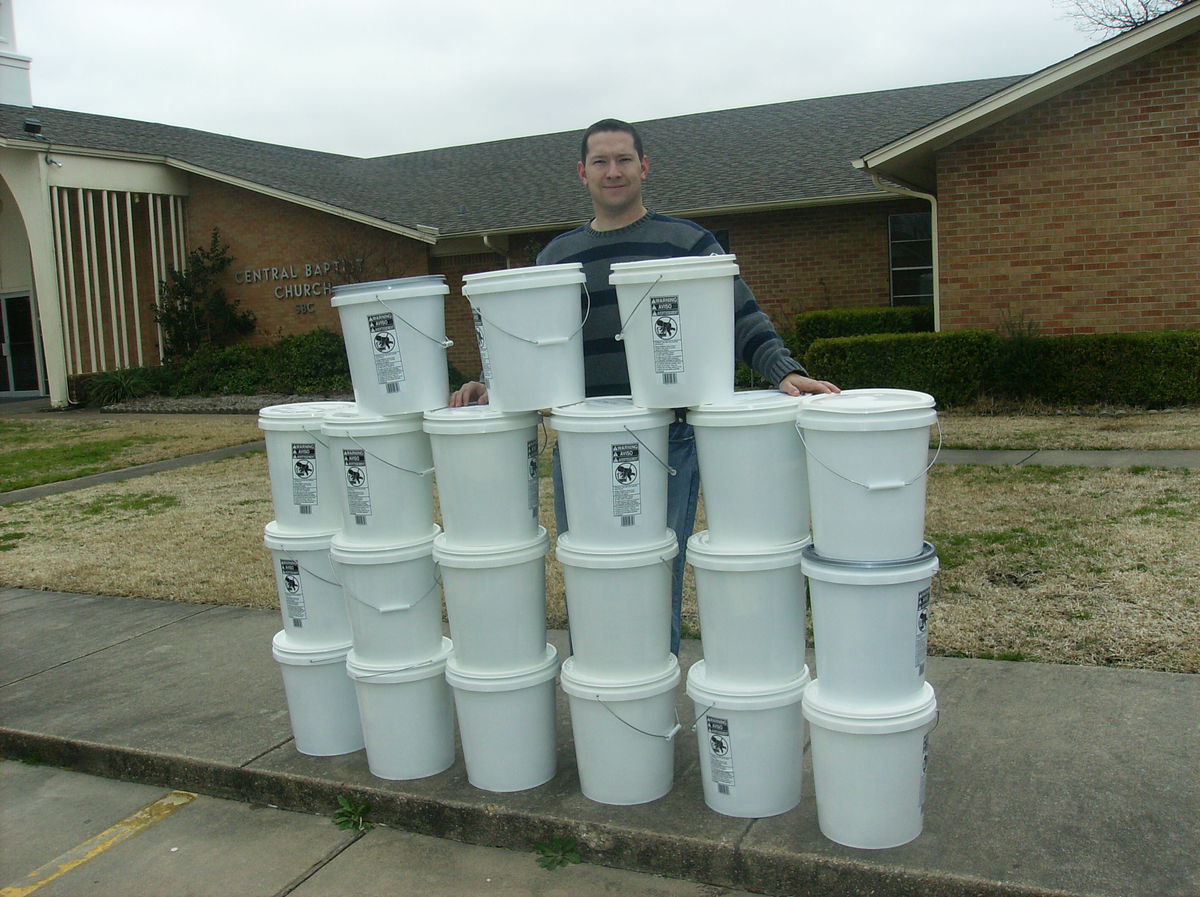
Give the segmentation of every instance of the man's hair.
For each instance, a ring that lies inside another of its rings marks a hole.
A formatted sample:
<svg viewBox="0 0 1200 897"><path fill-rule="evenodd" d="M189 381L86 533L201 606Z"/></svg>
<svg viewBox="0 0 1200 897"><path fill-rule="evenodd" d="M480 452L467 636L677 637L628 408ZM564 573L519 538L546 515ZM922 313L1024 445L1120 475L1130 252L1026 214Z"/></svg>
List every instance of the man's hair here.
<svg viewBox="0 0 1200 897"><path fill-rule="evenodd" d="M588 141L593 134L603 132L622 132L630 134L633 140L634 146L639 159L643 158L643 145L640 135L634 126L627 122L615 119L604 119L593 124L584 132L581 142L580 158L585 164L588 150Z"/></svg>

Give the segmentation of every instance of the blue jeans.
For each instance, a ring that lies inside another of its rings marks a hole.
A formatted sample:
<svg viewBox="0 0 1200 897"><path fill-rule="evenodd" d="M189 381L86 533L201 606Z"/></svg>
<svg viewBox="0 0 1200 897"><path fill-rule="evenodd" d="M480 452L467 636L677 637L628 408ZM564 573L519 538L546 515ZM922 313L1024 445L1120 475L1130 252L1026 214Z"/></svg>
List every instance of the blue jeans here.
<svg viewBox="0 0 1200 897"><path fill-rule="evenodd" d="M678 656L681 634L681 617L686 545L694 527L698 501L700 479L693 427L687 423L677 422L670 425L669 432L668 465L676 471L667 481L667 524L675 533L680 547L672 567L672 595L671 652ZM559 535L568 531L568 525L563 488L561 465L556 442L552 455L552 476L555 522Z"/></svg>

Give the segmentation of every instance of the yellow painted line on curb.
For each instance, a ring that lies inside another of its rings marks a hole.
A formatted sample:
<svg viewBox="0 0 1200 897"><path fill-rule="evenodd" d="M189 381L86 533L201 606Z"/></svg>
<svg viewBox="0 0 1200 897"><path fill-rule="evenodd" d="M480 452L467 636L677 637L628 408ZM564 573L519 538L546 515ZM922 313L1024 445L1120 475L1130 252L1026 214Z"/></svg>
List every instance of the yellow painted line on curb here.
<svg viewBox="0 0 1200 897"><path fill-rule="evenodd" d="M179 809L196 799L197 795L189 792L173 791L133 813L113 826L85 841L27 875L21 883L0 888L0 897L25 897L47 884L161 821Z"/></svg>

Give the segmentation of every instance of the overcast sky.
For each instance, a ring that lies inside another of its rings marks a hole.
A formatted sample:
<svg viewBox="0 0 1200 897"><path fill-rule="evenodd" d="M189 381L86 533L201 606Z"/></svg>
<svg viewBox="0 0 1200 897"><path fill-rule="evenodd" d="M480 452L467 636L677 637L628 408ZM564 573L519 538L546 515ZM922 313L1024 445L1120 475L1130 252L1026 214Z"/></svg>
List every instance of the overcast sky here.
<svg viewBox="0 0 1200 897"><path fill-rule="evenodd" d="M17 52L32 57L33 104L184 126L281 144L361 156L372 156L583 128L602 116L642 120L790 100L1031 73L1095 44L1052 0L863 0L842 4L789 0L448 0L14 0Z"/></svg>

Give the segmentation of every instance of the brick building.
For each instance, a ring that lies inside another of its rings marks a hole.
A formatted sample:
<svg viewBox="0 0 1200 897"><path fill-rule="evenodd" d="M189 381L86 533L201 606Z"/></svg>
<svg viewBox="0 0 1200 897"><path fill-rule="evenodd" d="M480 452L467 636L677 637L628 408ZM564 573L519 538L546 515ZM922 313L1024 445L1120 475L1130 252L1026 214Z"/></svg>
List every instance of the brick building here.
<svg viewBox="0 0 1200 897"><path fill-rule="evenodd" d="M781 328L799 311L856 305L932 303L941 329L1037 325L1044 333L1200 328L1200 4L1188 4L1033 75L807 100L640 122L652 168L644 191L650 208L701 221L733 251L758 300ZM16 55L9 22L0 21L0 314L5 352L0 361L0 395L49 393L56 405L66 403L68 375L156 362L160 352L154 312L159 282L216 228L234 258L225 289L258 317L257 341L338 323L328 297L335 284L441 272L452 288L446 308L452 363L472 376L479 364L460 280L465 273L528 265L548 238L587 219L591 207L574 173L578 131L368 159L308 151L149 123L32 106L26 57Z"/></svg>

